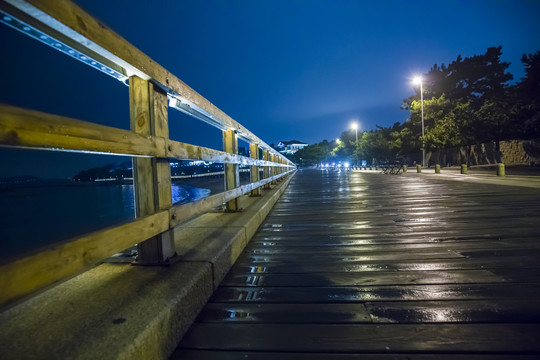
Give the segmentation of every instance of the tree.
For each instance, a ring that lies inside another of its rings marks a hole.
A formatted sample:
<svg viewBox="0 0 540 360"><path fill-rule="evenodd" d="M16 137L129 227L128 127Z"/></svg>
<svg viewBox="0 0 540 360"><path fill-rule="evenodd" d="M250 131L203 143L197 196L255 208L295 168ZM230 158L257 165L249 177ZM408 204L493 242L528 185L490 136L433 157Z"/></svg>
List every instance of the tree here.
<svg viewBox="0 0 540 360"><path fill-rule="evenodd" d="M398 135L401 127L401 123L396 123L391 127L385 127L377 126L377 130L364 131L359 138L357 146L354 152L354 157L367 160L369 163L378 162L383 162L391 160L395 158L397 154L401 149L401 142Z"/></svg>
<svg viewBox="0 0 540 360"><path fill-rule="evenodd" d="M522 130L517 134L522 138L528 139L540 137L540 50L533 54L524 54L521 60L524 66L525 72L525 76L514 88L514 101L516 105L513 118L513 128Z"/></svg>
<svg viewBox="0 0 540 360"><path fill-rule="evenodd" d="M322 142L315 144L307 146L290 156L291 161L296 162L294 163L310 166L316 165L326 161L330 158L332 149L331 143L324 139Z"/></svg>
<svg viewBox="0 0 540 360"><path fill-rule="evenodd" d="M505 95L505 89L509 87L508 82L514 78L511 74L506 72L510 64L507 62L501 62L502 46L488 48L485 54L468 57L462 60L461 55L448 66L447 83L448 87L445 92L449 99L458 100L462 102L470 102L474 110L478 110L487 99L495 100L499 99Z"/></svg>
<svg viewBox="0 0 540 360"><path fill-rule="evenodd" d="M495 141L498 149L499 143L509 126L513 107L512 102L508 100L510 89L508 82L514 77L506 71L510 64L506 62L501 62L502 46L488 48L485 54L463 58L460 54L448 67L435 65L425 74L424 99L424 117L426 132L426 148L432 150L458 143L469 144L491 141ZM402 108L411 110L411 121L405 124L412 133L419 137L421 133L420 118L420 92L404 101ZM461 141L457 141L457 137L461 137Z"/></svg>
<svg viewBox="0 0 540 360"><path fill-rule="evenodd" d="M452 103L444 94L437 98L433 98L424 102L424 116L427 124L425 133L426 150L441 150L446 148L453 147L460 144L462 140L460 128L456 119L456 110L459 105ZM418 104L413 103L413 109L418 113Z"/></svg>

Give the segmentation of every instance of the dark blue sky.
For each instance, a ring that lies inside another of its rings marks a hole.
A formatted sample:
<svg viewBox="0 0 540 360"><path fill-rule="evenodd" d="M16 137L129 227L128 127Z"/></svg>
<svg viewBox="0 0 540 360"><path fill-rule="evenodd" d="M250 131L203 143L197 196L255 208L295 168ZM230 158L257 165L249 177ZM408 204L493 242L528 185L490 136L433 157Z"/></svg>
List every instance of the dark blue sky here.
<svg viewBox="0 0 540 360"><path fill-rule="evenodd" d="M414 93L409 80L416 73L426 72L433 64L450 63L460 54L464 57L484 53L488 47L503 45L503 61L511 62L510 71L516 80L524 76L520 60L522 54L540 50L540 1L306 1L281 0L255 1L113 1L79 0L77 3L268 143L296 139L311 143L338 137L355 118L363 129L371 129L378 125L388 126L406 119L409 113L399 109L402 100ZM1 70L0 102L68 116L129 129L128 88L119 82L0 24ZM30 174L36 166L46 176L73 176L79 169L122 159L101 156L0 150L0 176ZM178 140L215 148L221 147L221 134L218 130L170 110L171 137Z"/></svg>

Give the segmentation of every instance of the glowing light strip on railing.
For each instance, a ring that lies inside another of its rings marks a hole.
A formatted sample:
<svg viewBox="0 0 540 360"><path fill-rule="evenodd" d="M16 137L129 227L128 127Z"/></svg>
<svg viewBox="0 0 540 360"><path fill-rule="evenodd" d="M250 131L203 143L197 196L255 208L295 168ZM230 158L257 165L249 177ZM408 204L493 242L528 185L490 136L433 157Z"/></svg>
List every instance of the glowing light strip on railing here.
<svg viewBox="0 0 540 360"><path fill-rule="evenodd" d="M169 106L175 109L187 114L222 130L227 130L227 128L213 116L211 114L207 114L200 109L196 107L188 101L179 95L173 96L169 94Z"/></svg>
<svg viewBox="0 0 540 360"><path fill-rule="evenodd" d="M37 29L22 21L15 18L1 10L0 11L0 22L53 48L98 70L124 83L128 80L128 77L90 57L71 47L49 36Z"/></svg>
<svg viewBox="0 0 540 360"><path fill-rule="evenodd" d="M93 57L78 50L48 35L42 31L11 15L0 9L0 22L55 49L104 73L128 85L129 76L97 60ZM169 106L176 109L222 130L228 129L213 115L203 110L180 95L181 94L171 93L171 89L164 89L168 94L169 102ZM243 134L240 129L232 129L238 132L238 137L247 143L251 143L251 139ZM282 155L267 148L272 152L282 158ZM120 68L125 73L126 69ZM161 84L155 84L161 87Z"/></svg>

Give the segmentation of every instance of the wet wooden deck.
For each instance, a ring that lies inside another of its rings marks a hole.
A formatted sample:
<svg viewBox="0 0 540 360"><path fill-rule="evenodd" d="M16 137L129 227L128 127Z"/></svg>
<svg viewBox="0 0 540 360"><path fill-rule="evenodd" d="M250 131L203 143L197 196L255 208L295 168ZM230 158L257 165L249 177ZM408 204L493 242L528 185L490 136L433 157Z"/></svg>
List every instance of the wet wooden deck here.
<svg viewBox="0 0 540 360"><path fill-rule="evenodd" d="M175 352L173 359L420 359L536 359L540 358L540 189L482 184L438 179L415 174L400 176L330 171L303 170L299 172Z"/></svg>

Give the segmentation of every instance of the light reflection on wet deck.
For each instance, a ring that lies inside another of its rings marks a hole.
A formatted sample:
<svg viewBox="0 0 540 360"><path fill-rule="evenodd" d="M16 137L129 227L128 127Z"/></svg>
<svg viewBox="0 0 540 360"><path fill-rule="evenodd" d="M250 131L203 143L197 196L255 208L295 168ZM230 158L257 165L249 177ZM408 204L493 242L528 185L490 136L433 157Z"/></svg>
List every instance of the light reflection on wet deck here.
<svg viewBox="0 0 540 360"><path fill-rule="evenodd" d="M502 357L534 358L540 354L540 261L540 189L443 180L418 176L392 176L369 173L303 170L299 172L249 244L185 338L175 357L189 359L232 359L237 358L270 359L275 352L280 352L279 359L353 359L388 355L402 359L412 353L446 359L451 357L488 359Z"/></svg>

